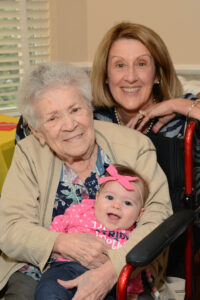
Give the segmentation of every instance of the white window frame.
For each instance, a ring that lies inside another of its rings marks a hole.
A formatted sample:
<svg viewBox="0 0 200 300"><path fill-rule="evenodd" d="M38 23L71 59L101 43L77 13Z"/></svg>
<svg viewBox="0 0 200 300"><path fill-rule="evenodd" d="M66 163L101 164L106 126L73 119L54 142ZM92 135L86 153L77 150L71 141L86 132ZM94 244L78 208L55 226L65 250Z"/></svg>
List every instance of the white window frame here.
<svg viewBox="0 0 200 300"><path fill-rule="evenodd" d="M13 115L18 115L16 103L17 91L24 74L30 67L38 63L50 60L50 46L49 5L49 0L0 0L0 113L5 113ZM13 97L15 100L5 100ZM10 93L9 89L13 89L14 91ZM1 104L5 102L5 106Z"/></svg>

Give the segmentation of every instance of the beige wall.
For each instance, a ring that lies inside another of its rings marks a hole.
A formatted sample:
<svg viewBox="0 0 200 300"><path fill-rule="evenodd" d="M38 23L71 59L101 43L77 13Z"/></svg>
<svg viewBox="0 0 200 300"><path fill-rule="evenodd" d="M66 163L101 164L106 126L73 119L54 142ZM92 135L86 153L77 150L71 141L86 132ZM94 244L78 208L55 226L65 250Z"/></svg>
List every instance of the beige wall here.
<svg viewBox="0 0 200 300"><path fill-rule="evenodd" d="M51 13L53 20L51 24L53 31L53 54L52 59L72 61L75 62L92 62L95 50L98 44L106 31L113 25L121 21L130 21L143 24L148 26L155 30L163 39L167 45L175 65L186 65L186 68L196 68L200 71L200 18L199 14L200 10L200 0L138 0L140 1L132 0L49 0L52 5Z"/></svg>
<svg viewBox="0 0 200 300"><path fill-rule="evenodd" d="M49 0L50 4L50 21L51 19L50 27L52 35L51 46L52 44L52 60L56 60L77 61L85 61L88 59L87 26L87 4L86 0Z"/></svg>

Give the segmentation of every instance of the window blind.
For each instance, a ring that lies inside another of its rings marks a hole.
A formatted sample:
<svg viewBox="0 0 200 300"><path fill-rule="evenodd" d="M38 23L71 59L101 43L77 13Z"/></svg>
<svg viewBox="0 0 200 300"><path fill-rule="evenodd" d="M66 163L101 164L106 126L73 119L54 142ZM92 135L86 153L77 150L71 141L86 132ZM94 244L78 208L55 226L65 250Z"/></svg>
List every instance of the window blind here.
<svg viewBox="0 0 200 300"><path fill-rule="evenodd" d="M16 108L16 95L21 80L26 69L33 65L50 60L50 42L49 19L49 0L0 0L0 110Z"/></svg>

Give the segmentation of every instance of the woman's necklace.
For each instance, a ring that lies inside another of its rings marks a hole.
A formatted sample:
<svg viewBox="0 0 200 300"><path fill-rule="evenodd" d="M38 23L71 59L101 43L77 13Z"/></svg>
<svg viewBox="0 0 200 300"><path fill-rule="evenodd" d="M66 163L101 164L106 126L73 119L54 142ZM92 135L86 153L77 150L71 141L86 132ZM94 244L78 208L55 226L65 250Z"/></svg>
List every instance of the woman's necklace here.
<svg viewBox="0 0 200 300"><path fill-rule="evenodd" d="M152 128L154 123L154 118L149 125L145 130L143 133L144 134L148 134ZM116 106L114 109L114 112L117 122L118 125L122 125L121 124L117 111Z"/></svg>
<svg viewBox="0 0 200 300"><path fill-rule="evenodd" d="M154 123L154 118L149 125L148 128L147 127L143 133L144 135L145 133L145 135L149 133L152 128Z"/></svg>
<svg viewBox="0 0 200 300"><path fill-rule="evenodd" d="M116 107L114 108L114 112L117 122L118 125L121 125L117 112Z"/></svg>

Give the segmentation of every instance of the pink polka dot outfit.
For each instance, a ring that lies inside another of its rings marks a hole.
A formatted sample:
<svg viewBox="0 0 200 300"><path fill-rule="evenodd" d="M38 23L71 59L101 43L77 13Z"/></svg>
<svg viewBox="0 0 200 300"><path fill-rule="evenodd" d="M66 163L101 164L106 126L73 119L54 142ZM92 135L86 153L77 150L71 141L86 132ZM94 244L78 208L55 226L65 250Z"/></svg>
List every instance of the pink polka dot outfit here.
<svg viewBox="0 0 200 300"><path fill-rule="evenodd" d="M123 246L124 243L128 240L130 232L134 230L134 225L128 230L109 230L97 221L95 216L94 209L95 200L91 199L83 199L81 204L73 205L66 209L64 215L59 215L54 218L50 228L51 232L52 231L67 233L76 233L74 232L88 233L92 234L101 238L104 238L109 246L113 249L118 249ZM128 293L135 293L140 294L143 290L141 278L141 274L138 274L138 276L130 281L128 287ZM59 261L66 261L66 259L58 258Z"/></svg>

